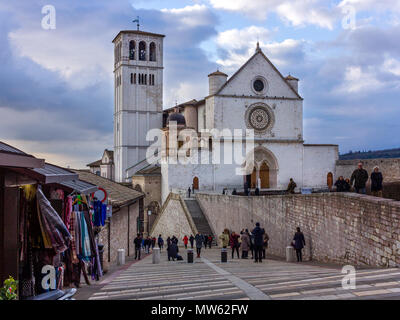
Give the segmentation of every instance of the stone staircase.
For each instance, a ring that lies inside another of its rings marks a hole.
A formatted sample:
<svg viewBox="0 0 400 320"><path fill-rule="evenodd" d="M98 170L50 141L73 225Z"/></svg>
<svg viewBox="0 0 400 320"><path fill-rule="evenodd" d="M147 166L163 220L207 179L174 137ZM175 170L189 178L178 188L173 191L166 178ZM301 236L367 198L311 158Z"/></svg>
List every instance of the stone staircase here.
<svg viewBox="0 0 400 320"><path fill-rule="evenodd" d="M198 231L199 232L204 235L210 235L210 233L213 237L213 246L217 245L217 242L216 235L214 235L209 225L207 220L202 211L196 199L193 199L187 198L185 199L184 199L186 206L187 207L195 225Z"/></svg>

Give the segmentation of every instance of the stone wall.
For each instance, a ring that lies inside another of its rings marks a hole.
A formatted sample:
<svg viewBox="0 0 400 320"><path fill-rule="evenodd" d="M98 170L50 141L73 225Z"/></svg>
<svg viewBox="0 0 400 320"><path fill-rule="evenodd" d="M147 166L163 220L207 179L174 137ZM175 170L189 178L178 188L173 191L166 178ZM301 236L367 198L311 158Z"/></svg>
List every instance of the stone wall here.
<svg viewBox="0 0 400 320"><path fill-rule="evenodd" d="M137 218L139 215L139 201L129 206L129 215L128 212L128 206L121 208L120 211L114 212L110 220L102 229L99 236L99 242L104 245L103 261L113 264L117 263L117 249L125 249L125 255L128 256L134 254L134 248L133 241L137 233ZM110 259L107 258L110 254ZM111 230L111 234L109 235L110 230ZM115 207L113 210L117 210Z"/></svg>
<svg viewBox="0 0 400 320"><path fill-rule="evenodd" d="M260 222L270 237L269 248L269 253L283 258L285 254L285 247L290 244L297 226L301 227L306 239L305 258L318 261L345 264L380 266L394 266L400 264L400 202L396 201L351 193L328 193L304 195L287 195L248 197L221 195L199 194L195 196L217 235L225 228L238 232L245 227L252 231L256 222Z"/></svg>
<svg viewBox="0 0 400 320"><path fill-rule="evenodd" d="M196 229L192 220L182 199L179 195L171 193L168 197L163 206L161 213L155 222L153 228L150 233L152 237L158 237L159 234L161 234L164 240L169 236L175 235L180 241L185 235L189 236L191 234L196 235Z"/></svg>
<svg viewBox="0 0 400 320"><path fill-rule="evenodd" d="M391 182L400 181L400 158L393 158L391 159L369 159L361 160L364 164L363 167L368 171L369 175L372 173L374 167L378 166L384 177L384 182ZM357 164L360 160L339 160L336 164L336 175L335 179L342 175L346 178L350 178L353 171L357 168Z"/></svg>

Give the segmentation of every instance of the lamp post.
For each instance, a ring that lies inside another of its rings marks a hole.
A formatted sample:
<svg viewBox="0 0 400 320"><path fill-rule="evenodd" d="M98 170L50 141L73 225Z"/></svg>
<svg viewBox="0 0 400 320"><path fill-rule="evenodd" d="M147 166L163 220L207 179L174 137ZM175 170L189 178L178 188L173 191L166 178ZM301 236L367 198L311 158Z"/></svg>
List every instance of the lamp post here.
<svg viewBox="0 0 400 320"><path fill-rule="evenodd" d="M149 236L150 226L149 228L150 222L150 217L152 213L151 210L148 210L147 212L148 216L147 227L147 233Z"/></svg>

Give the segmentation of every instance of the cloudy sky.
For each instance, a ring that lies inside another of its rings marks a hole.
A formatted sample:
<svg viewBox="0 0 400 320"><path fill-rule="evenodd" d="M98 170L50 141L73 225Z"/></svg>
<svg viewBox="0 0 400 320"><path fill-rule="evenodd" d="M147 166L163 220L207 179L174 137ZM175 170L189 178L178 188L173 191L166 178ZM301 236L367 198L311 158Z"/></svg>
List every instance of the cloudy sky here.
<svg viewBox="0 0 400 320"><path fill-rule="evenodd" d="M207 74L218 68L230 75L252 55L258 39L264 52L285 76L290 73L300 79L300 92L304 99L304 136L307 143L335 143L340 145L340 152L400 147L400 2L396 0L345 0L339 1L317 0L115 0L20 0L14 1L0 0L0 139L46 160L64 166L81 167L101 157L103 149L113 147L113 47L111 41L119 30L136 28L131 21L140 15L142 30L165 34L164 108L194 98L206 96L208 83ZM42 28L42 7L51 4L56 8L56 29L46 30Z"/></svg>

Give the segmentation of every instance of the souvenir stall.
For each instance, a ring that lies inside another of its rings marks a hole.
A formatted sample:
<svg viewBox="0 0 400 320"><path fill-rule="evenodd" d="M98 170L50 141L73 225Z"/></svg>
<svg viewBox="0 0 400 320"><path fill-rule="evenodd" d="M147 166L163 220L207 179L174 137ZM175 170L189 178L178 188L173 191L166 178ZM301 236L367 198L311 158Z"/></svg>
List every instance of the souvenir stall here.
<svg viewBox="0 0 400 320"><path fill-rule="evenodd" d="M101 212L96 211L96 201L93 201L91 194L97 190L96 186L79 180L77 174L71 171L46 163L43 168L35 169L24 169L24 173L37 180L37 184L26 185L20 188L19 233L20 250L19 255L19 292L22 299L34 296L48 291L72 286L79 287L81 282L81 275L87 284L91 284L91 280L99 280L102 275L102 270L95 227L101 219Z"/></svg>

